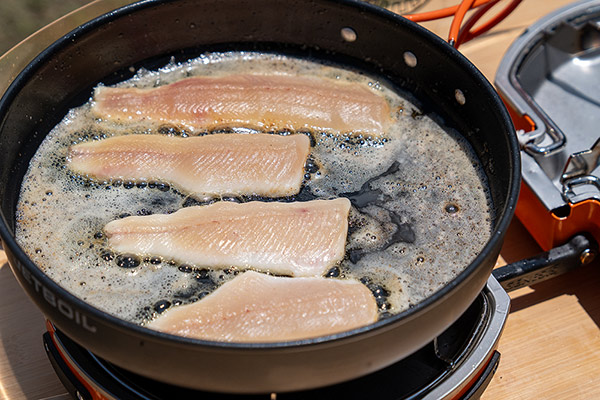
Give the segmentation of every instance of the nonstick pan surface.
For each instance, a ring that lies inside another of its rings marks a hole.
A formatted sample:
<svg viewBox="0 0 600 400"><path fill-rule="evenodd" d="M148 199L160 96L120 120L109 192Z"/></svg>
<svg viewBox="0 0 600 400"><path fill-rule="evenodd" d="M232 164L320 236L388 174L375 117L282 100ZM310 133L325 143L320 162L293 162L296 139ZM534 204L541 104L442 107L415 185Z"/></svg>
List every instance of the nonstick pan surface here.
<svg viewBox="0 0 600 400"><path fill-rule="evenodd" d="M148 0L121 8L81 25L42 52L18 76L0 101L0 190L2 221L0 232L13 272L23 287L46 316L69 337L106 360L136 373L171 384L212 391L243 393L265 393L313 388L343 381L380 369L412 353L440 333L463 313L483 287L494 265L517 200L520 178L518 147L509 117L493 88L467 59L432 33L394 14L358 1L309 0L292 2L284 0L188 0L170 1ZM482 164L488 179L496 216L492 237L473 262L457 277L436 293L409 310L366 327L331 336L285 343L251 344L219 343L176 337L146 329L111 316L78 299L57 285L39 270L19 247L14 238L15 208L22 179L30 159L45 136L70 108L82 104L90 97L92 88L100 82L111 84L128 78L140 67L151 69L165 65L172 57L182 61L210 50L248 50L278 52L346 64L374 73L412 95L420 108L462 134L471 144Z"/></svg>

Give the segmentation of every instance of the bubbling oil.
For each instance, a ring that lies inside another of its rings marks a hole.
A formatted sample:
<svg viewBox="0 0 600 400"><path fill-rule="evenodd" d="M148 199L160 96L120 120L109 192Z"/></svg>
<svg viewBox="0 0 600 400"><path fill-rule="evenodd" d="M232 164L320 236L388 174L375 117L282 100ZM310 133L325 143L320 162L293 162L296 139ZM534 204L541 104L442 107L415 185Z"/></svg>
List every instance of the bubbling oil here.
<svg viewBox="0 0 600 400"><path fill-rule="evenodd" d="M352 204L345 258L324 275L330 279L359 279L374 293L382 317L402 311L428 297L458 275L476 256L490 237L493 216L490 197L481 168L467 142L458 135L439 126L385 82L358 71L289 56L248 52L210 53L184 63L172 63L157 71L140 70L133 78L117 85L121 87L156 87L192 76L240 73L308 75L358 83L385 97L389 104L394 122L388 131L377 137L300 132L311 136L311 153L305 167L305 182L299 195L283 199L257 199L267 201L303 201L317 198L348 197ZM114 254L101 231L109 221L126 216L173 212L183 207L217 201L250 201L256 197L234 197L206 200L179 191L166 182L94 181L69 172L66 161L69 146L81 142L134 133L191 136L216 132L196 132L179 127L140 122L118 123L94 118L89 111L91 102L70 111L48 135L31 161L23 182L17 209L17 240L34 262L51 278L68 291L96 307L125 320L143 324L170 307L197 301L240 272L238 268L211 269L201 265L184 265L150 255ZM252 134L252 130L233 128L229 133Z"/></svg>

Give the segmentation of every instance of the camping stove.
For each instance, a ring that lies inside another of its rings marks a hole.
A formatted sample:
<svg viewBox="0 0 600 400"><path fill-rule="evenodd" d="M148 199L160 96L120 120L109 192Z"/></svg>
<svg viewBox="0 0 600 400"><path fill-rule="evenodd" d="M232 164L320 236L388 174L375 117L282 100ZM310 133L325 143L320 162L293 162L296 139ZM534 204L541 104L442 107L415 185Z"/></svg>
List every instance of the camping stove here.
<svg viewBox="0 0 600 400"><path fill-rule="evenodd" d="M497 71L496 86L511 114L521 145L522 172L523 182L516 214L544 251L562 244L576 234L586 232L600 242L600 135L598 128L600 117L600 4L598 0L586 0L559 10L539 20L514 42L505 55Z"/></svg>

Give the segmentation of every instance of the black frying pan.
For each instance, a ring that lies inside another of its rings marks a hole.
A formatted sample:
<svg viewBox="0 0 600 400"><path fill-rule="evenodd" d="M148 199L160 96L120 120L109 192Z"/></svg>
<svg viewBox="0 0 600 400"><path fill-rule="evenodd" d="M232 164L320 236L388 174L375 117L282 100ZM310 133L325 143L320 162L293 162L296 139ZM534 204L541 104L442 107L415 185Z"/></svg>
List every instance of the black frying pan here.
<svg viewBox="0 0 600 400"><path fill-rule="evenodd" d="M350 379L384 367L412 353L440 333L463 313L483 287L491 272L517 200L520 178L518 147L509 117L493 88L477 70L459 53L432 33L396 15L358 1L322 0L291 1L287 0L147 0L109 13L82 25L46 49L17 77L0 102L0 192L2 220L0 232L13 272L23 287L46 316L69 337L101 357L133 372L176 385L221 392L257 393L295 390L318 387ZM49 130L62 119L68 109L81 104L89 98L93 86L100 82L109 84L129 78L138 67L154 68L165 64L172 56L182 61L206 50L242 49L274 51L336 61L375 73L413 95L423 110L437 115L444 123L462 133L471 144L483 165L488 178L496 215L493 236L478 256L459 276L429 298L409 310L366 327L326 337L285 343L253 344L219 343L176 337L142 328L99 311L60 288L39 270L19 247L13 238L15 209L21 181L30 159ZM342 34L343 28L351 28L357 38ZM464 96L464 102L456 95L458 89ZM416 56L416 65L408 52Z"/></svg>

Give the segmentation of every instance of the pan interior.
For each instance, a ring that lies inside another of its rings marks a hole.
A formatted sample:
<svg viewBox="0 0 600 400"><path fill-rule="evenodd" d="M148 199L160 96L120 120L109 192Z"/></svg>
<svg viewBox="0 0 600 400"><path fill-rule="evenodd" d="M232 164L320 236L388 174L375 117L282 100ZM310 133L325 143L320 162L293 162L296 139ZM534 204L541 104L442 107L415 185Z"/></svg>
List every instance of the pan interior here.
<svg viewBox="0 0 600 400"><path fill-rule="evenodd" d="M343 135L320 132L305 132L313 143L304 187L298 195L277 199L237 196L203 199L169 187L167 183L129 182L123 179L105 181L89 179L69 170L67 151L71 144L102 140L108 137L136 133L187 137L215 133L188 129L163 123L141 122L121 123L99 119L91 113L89 104L70 111L60 124L48 135L31 162L23 184L17 210L17 238L32 260L50 277L71 293L101 309L131 322L144 324L172 305L192 304L241 272L237 267L213 269L148 254L141 256L113 253L102 232L107 222L127 216L171 213L181 208L196 205L205 206L218 201L305 201L319 198L348 197L352 203L345 259L326 274L333 278L351 278L361 281L374 293L382 319L416 305L453 279L475 258L491 235L491 206L484 175L468 143L457 132L445 131L386 82L363 72L277 54L249 52L206 53L199 58L182 63L171 63L155 71L139 70L131 80L121 83L121 87L152 88L196 76L220 76L234 73L279 74L320 78L361 85L386 98L395 122L381 136ZM250 129L223 129L215 134L249 134ZM449 258L455 259L452 265L446 264Z"/></svg>

